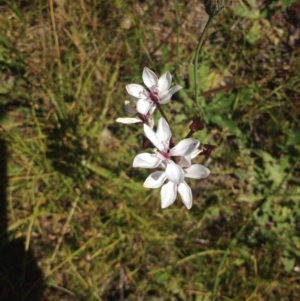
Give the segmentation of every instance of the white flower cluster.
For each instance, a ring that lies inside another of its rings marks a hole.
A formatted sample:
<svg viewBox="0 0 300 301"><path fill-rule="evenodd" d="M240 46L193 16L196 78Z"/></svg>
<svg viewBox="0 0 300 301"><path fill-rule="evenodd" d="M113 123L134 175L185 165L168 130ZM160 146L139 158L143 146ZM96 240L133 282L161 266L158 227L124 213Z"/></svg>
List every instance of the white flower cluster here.
<svg viewBox="0 0 300 301"><path fill-rule="evenodd" d="M118 118L117 122L128 124L141 122L144 123L144 131L145 135L153 145L154 149L153 153L141 153L134 158L133 167L139 167L152 169L159 168L164 170L157 170L150 174L142 185L147 188L158 188L162 186L161 193L161 207L166 208L175 202L177 191L180 195L185 206L189 209L192 207L192 193L191 189L184 180L185 177L190 178L199 179L207 177L210 173L209 169L199 164L191 164L191 160L201 152L199 148L200 144L198 140L191 138L184 139L174 146L172 139L172 134L167 120L163 117L159 119L156 132L153 130L154 126L154 120L152 115L156 108L170 101L173 94L183 87L177 85L170 88L172 80L171 74L167 72L158 79L155 73L148 68L144 68L143 75L143 80L149 91L142 86L137 84L130 84L126 86L127 91L135 105L135 108L131 107L129 101L125 101L125 108L127 112L134 116L130 118Z"/></svg>

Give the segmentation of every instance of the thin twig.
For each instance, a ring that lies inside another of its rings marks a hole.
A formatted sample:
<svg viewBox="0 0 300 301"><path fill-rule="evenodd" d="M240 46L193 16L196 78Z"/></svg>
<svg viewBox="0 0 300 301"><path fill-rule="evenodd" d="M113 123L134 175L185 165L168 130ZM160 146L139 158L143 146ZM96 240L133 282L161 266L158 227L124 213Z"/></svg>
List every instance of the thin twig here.
<svg viewBox="0 0 300 301"><path fill-rule="evenodd" d="M214 17L215 16L210 15L203 31L201 35L196 49L194 61L194 73L195 91L195 99L198 107L201 113L201 116L204 116L204 112L200 105L199 101L198 100L198 93L199 89L198 82L198 64L199 56L203 43L205 36L206 38L207 31Z"/></svg>

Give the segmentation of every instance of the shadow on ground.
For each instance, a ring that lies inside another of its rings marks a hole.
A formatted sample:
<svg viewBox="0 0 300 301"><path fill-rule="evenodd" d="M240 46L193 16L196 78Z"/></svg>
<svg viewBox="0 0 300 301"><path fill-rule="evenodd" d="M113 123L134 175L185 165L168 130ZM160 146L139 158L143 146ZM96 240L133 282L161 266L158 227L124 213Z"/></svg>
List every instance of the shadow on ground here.
<svg viewBox="0 0 300 301"><path fill-rule="evenodd" d="M9 234L7 231L8 222L7 213L7 200L6 191L8 183L7 166L8 154L6 141L0 137L0 301L38 301L43 300L42 296L44 284L42 271L38 267L37 262L31 249L25 251L25 238L10 239Z"/></svg>

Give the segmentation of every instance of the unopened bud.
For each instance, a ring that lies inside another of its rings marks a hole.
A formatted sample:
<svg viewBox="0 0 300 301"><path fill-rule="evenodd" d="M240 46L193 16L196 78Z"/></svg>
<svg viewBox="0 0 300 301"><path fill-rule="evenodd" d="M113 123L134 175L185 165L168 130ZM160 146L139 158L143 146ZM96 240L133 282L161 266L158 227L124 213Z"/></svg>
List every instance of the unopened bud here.
<svg viewBox="0 0 300 301"><path fill-rule="evenodd" d="M199 131L204 129L204 125L201 120L201 117L200 117L196 115L193 117L193 121L189 127L190 130L194 132Z"/></svg>
<svg viewBox="0 0 300 301"><path fill-rule="evenodd" d="M212 152L217 146L213 145L205 144L202 146L202 152L199 154L204 155L207 157L209 157L210 156Z"/></svg>
<svg viewBox="0 0 300 301"><path fill-rule="evenodd" d="M220 13L221 11L224 7L224 0L204 0L204 4L206 13L210 16L213 17Z"/></svg>

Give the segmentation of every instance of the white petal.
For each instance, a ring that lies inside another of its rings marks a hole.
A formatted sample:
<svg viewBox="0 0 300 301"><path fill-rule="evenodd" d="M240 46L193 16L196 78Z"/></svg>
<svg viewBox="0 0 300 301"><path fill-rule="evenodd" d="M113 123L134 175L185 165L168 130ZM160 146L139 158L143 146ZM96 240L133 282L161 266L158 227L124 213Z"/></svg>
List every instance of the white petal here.
<svg viewBox="0 0 300 301"><path fill-rule="evenodd" d="M188 183L184 182L179 185L178 186L178 191L181 196L182 200L182 201L187 208L188 209L190 209L192 206L192 193L191 188L186 184Z"/></svg>
<svg viewBox="0 0 300 301"><path fill-rule="evenodd" d="M126 100L125 103L124 107L126 112L130 114L135 115L137 113L136 108L135 110L132 106L131 108L130 101Z"/></svg>
<svg viewBox="0 0 300 301"><path fill-rule="evenodd" d="M172 204L173 204L176 198L177 194L177 185L171 182L168 182L168 183L162 186L161 193L161 206L163 209L166 208Z"/></svg>
<svg viewBox="0 0 300 301"><path fill-rule="evenodd" d="M135 118L135 117L132 118L126 117L122 118L117 118L116 121L117 122L124 124L130 124L142 122L139 118Z"/></svg>
<svg viewBox="0 0 300 301"><path fill-rule="evenodd" d="M198 154L202 152L202 150L199 150L197 147L197 149L193 151L190 155L186 156L181 156L180 158L180 162L178 164L182 167L187 167L191 166L191 159L195 158Z"/></svg>
<svg viewBox="0 0 300 301"><path fill-rule="evenodd" d="M169 163L165 160L163 161L162 161L159 167L164 168L162 169L166 169L166 168L168 164ZM159 157L159 154L158 155Z"/></svg>
<svg viewBox="0 0 300 301"><path fill-rule="evenodd" d="M146 124L144 124L144 131L146 136L152 143L155 147L161 151L164 150L164 147L160 140L158 138L155 132Z"/></svg>
<svg viewBox="0 0 300 301"><path fill-rule="evenodd" d="M154 155L152 154L147 153L143 153L138 155L134 158L133 165L133 167L150 168L154 168L158 166L160 164L161 160Z"/></svg>
<svg viewBox="0 0 300 301"><path fill-rule="evenodd" d="M169 144L172 134L170 130L170 128L165 118L161 117L158 122L158 125L156 133L158 140L163 143L165 149L169 149Z"/></svg>
<svg viewBox="0 0 300 301"><path fill-rule="evenodd" d="M174 94L181 89L183 88L179 85L176 85L174 86L170 89L169 88L168 94L173 95Z"/></svg>
<svg viewBox="0 0 300 301"><path fill-rule="evenodd" d="M166 179L165 173L162 171L156 171L154 172L148 176L143 185L146 188L152 188L152 189L160 187L164 182Z"/></svg>
<svg viewBox="0 0 300 301"><path fill-rule="evenodd" d="M199 164L195 164L189 167L184 170L185 174L185 177L197 179L205 178L206 177L210 174L210 170L204 166Z"/></svg>
<svg viewBox="0 0 300 301"><path fill-rule="evenodd" d="M171 86L172 78L171 74L168 72L164 74L159 78L158 83L158 87L160 92L163 93L166 91L168 91L170 86Z"/></svg>
<svg viewBox="0 0 300 301"><path fill-rule="evenodd" d="M153 104L150 109L149 112L149 113L151 116L154 112L156 108L156 105Z"/></svg>
<svg viewBox="0 0 300 301"><path fill-rule="evenodd" d="M171 100L171 96L169 95L167 95L163 97L160 96L158 103L159 101L159 104L166 104Z"/></svg>
<svg viewBox="0 0 300 301"><path fill-rule="evenodd" d="M146 99L140 99L137 101L136 108L137 110L140 114L145 115L148 113L151 108L151 107L153 103L150 101Z"/></svg>
<svg viewBox="0 0 300 301"><path fill-rule="evenodd" d="M145 67L143 71L143 76L142 74L143 80L146 86L150 89L154 86L156 86L158 82L158 79L155 73L151 70L146 67Z"/></svg>
<svg viewBox="0 0 300 301"><path fill-rule="evenodd" d="M191 156L181 156L180 158L180 162L178 164L182 167L187 167L191 166Z"/></svg>
<svg viewBox="0 0 300 301"><path fill-rule="evenodd" d="M160 94L160 98L159 103L161 104L165 104L169 102L173 94L177 92L178 90L182 89L182 87L178 85L177 85L173 87L169 90L165 91L164 92Z"/></svg>
<svg viewBox="0 0 300 301"><path fill-rule="evenodd" d="M155 124L154 125L154 120L152 116L148 118L147 123L151 129L153 129Z"/></svg>
<svg viewBox="0 0 300 301"><path fill-rule="evenodd" d="M133 97L133 98L137 100L145 96L144 92L148 93L143 86L142 86L138 84L130 84L126 86L126 89L129 95Z"/></svg>
<svg viewBox="0 0 300 301"><path fill-rule="evenodd" d="M191 159L193 159L199 155L197 154L199 154L203 151L199 149L195 149L191 154Z"/></svg>
<svg viewBox="0 0 300 301"><path fill-rule="evenodd" d="M165 172L167 178L171 181L176 184L180 184L184 179L184 172L182 168L178 165L172 161L171 161L167 164Z"/></svg>
<svg viewBox="0 0 300 301"><path fill-rule="evenodd" d="M201 143L197 140L192 138L188 138L181 140L177 145L170 150L170 155L173 156L187 156L191 154L195 149L197 149L200 144Z"/></svg>

